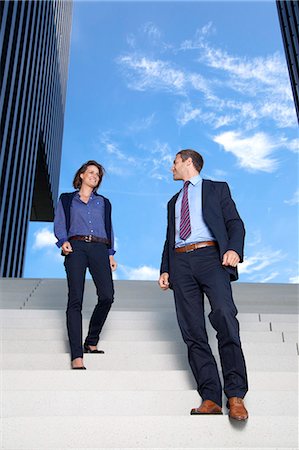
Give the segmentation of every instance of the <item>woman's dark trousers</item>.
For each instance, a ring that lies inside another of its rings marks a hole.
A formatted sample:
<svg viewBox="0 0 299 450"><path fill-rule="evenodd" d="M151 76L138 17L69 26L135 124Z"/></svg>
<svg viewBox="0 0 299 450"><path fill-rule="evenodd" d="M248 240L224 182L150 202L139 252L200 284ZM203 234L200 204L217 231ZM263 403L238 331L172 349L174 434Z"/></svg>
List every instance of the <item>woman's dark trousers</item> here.
<svg viewBox="0 0 299 450"><path fill-rule="evenodd" d="M114 292L112 277L107 246L102 243L96 243L71 240L73 252L66 256L64 265L66 270L68 286L68 301L66 314L67 318L67 327L71 351L71 359L79 358L83 358L82 337L82 306L85 280L86 270L88 268L95 284L98 298L98 302L94 310L90 320L88 333L84 343L88 345L96 346L98 342L101 331L113 302Z"/></svg>

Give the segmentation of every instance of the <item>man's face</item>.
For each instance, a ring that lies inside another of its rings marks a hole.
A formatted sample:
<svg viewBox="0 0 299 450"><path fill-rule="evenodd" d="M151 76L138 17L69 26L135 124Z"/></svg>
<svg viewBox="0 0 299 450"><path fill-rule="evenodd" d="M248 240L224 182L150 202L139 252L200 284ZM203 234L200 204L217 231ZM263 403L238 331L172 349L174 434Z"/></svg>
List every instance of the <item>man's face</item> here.
<svg viewBox="0 0 299 450"><path fill-rule="evenodd" d="M187 166L186 165L187 160L185 161L183 161L181 156L182 155L178 154L175 159L173 163L173 165L171 169L173 173L173 179L176 180L183 180L186 173Z"/></svg>
<svg viewBox="0 0 299 450"><path fill-rule="evenodd" d="M80 176L82 180L82 184L85 184L93 188L93 189L97 187L99 182L99 170L96 166L92 165L91 165L89 166L88 166L85 172L80 174Z"/></svg>

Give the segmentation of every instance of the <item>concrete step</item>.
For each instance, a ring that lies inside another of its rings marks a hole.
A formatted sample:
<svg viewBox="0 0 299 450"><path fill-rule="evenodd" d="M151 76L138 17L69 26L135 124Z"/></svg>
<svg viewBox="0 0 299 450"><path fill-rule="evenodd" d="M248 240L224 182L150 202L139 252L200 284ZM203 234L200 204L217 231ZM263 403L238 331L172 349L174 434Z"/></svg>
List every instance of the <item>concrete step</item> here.
<svg viewBox="0 0 299 450"><path fill-rule="evenodd" d="M126 343L119 341L113 341L101 340L99 346L102 349L108 354L138 355L141 354L186 354L187 348L183 341L142 341ZM2 353L27 353L36 354L41 353L48 354L65 353L69 353L69 344L68 340L53 340L49 341L33 340L2 340ZM272 343L246 342L241 345L246 356L248 354L279 356L278 355L293 356L297 355L297 347L295 343L286 343L282 342ZM218 355L217 341L212 339L210 345L214 354Z"/></svg>
<svg viewBox="0 0 299 450"><path fill-rule="evenodd" d="M177 449L187 447L198 449L199 445L208 448L241 448L256 447L256 440L259 435L259 448L297 448L297 431L298 423L296 417L286 416L261 417L257 416L250 417L246 424L238 423L232 424L226 415L222 416L205 417L191 416L140 416L138 411L136 416L92 417L81 417L78 412L77 417L51 417L7 418L3 419L3 448L8 449L27 449L31 450L49 448L98 448L109 448L119 449L124 447L133 448L153 448L157 449L166 448Z"/></svg>
<svg viewBox="0 0 299 450"><path fill-rule="evenodd" d="M117 356L112 354L96 355L87 354L84 358L86 367L91 370L105 371L106 370L138 370L142 371L153 370L184 370L189 368L189 366L186 354L139 354L137 357L133 354L126 355L117 353ZM70 364L70 355L61 353L56 355L40 354L10 354L4 353L1 358L0 367L4 370L66 370ZM254 371L296 371L298 368L298 358L296 355L292 356L280 356L278 360L270 355L256 355L248 354L246 357L246 363L248 370ZM216 360L219 364L219 358L217 355Z"/></svg>
<svg viewBox="0 0 299 450"><path fill-rule="evenodd" d="M101 340L107 340L128 342L141 341L153 341L174 340L181 341L181 332L175 324L173 328L163 327L159 329L139 330L126 330L110 329L105 326L102 331L101 336ZM26 329L16 328L4 328L1 333L3 340L40 340L44 341L53 340L67 340L67 335L66 326L59 329L37 328ZM282 332L261 331L257 332L253 331L240 331L242 343L247 342L283 342ZM297 342L298 338L297 334L293 332L285 332L285 336L288 336L288 342ZM216 339L214 330L208 329L208 334L211 339ZM83 328L84 336L87 332L87 327Z"/></svg>
<svg viewBox="0 0 299 450"><path fill-rule="evenodd" d="M128 391L141 391L196 390L195 382L190 370L172 370L154 371L150 370L140 373L140 371L118 370L95 371L95 370L80 371L64 370L41 370L31 371L20 369L22 370L6 370L1 372L1 379L3 391L34 390L43 391L82 391L90 390L94 392L99 391L117 391L121 390ZM295 372L282 372L250 371L249 369L248 374L250 392L259 391L262 396L264 391L298 391L298 374Z"/></svg>
<svg viewBox="0 0 299 450"><path fill-rule="evenodd" d="M271 326L271 330L276 331L295 332L299 333L299 329L298 324L297 322L270 322ZM265 323L269 324L266 322L265 322Z"/></svg>
<svg viewBox="0 0 299 450"><path fill-rule="evenodd" d="M162 318L166 320L172 318L176 320L176 315L174 307L168 311L163 310L159 311L154 310L148 311L131 311L114 309L114 305L113 305L108 317L114 320L151 320L155 321ZM44 319L51 320L56 319L61 320L65 320L65 310L45 309L6 309L1 312L2 319L18 318L21 319ZM261 315L257 313L238 313L238 319L242 322L261 322ZM284 314L275 316L284 318L284 322L290 321L288 317L293 317L293 315L287 314ZM88 319L90 316L90 311L85 309L83 304L83 317ZM266 317L264 321L265 322L275 321L272 319L266 320ZM208 315L209 311L207 307L206 312L206 316Z"/></svg>
<svg viewBox="0 0 299 450"><path fill-rule="evenodd" d="M232 285L235 300L239 311L245 313L275 314L280 313L287 314L298 313L298 285L286 284L234 283ZM4 295L0 298L4 301L11 292L11 299L14 303L14 298L17 294L21 300L26 300L26 295L28 291L31 295L26 303L26 308L31 304L34 309L39 309L43 308L52 309L65 309L67 288L66 279L18 279L2 279L0 282L0 290ZM163 292L158 288L157 282L151 281L122 281L116 280L114 283L116 292L114 309L144 309L150 310L161 305L161 309L168 305L173 307L173 297L171 291ZM84 304L89 308L96 298L94 285L91 280L86 280Z"/></svg>
<svg viewBox="0 0 299 450"><path fill-rule="evenodd" d="M74 391L39 391L35 390L21 391L4 391L2 398L2 417L16 417L77 416L79 410L82 417L113 416L117 415L126 416L170 416L187 415L193 407L198 406L201 402L199 395L195 390L167 391L162 390L152 391ZM246 398L246 406L252 416L296 416L298 409L298 399L294 398L294 391L268 391L258 392L249 392ZM225 406L223 411L227 413Z"/></svg>
<svg viewBox="0 0 299 450"><path fill-rule="evenodd" d="M191 417L189 410L200 403L195 384L187 359L187 353L177 324L172 293L160 291L155 282L115 282L116 294L114 303L101 337L101 347L106 351L105 355L85 355L86 371L70 371L69 348L65 324L66 280L31 280L27 285L17 281L4 282L5 310L1 311L0 325L2 341L1 354L2 427L3 437L1 447L7 449L41 450L47 448L62 450L68 448L129 450L154 449L198 450L202 448L221 449L298 449L298 345L298 314L296 289L287 285L263 286L234 284L235 299L240 313L241 338L248 369L249 391L245 400L251 416L246 424L231 423L227 416L215 417ZM85 334L96 299L95 288L89 279L86 284L83 312ZM218 355L215 334L207 319L208 332L213 352ZM24 309L9 309L8 298ZM206 317L210 311L206 301Z"/></svg>
<svg viewBox="0 0 299 450"><path fill-rule="evenodd" d="M48 320L59 319L65 322L65 310L61 309L48 309L6 309L1 312L1 319L16 318L24 320L24 318L29 319L44 319ZM116 320L152 320L156 321L157 319L170 320L176 317L174 308L169 309L169 311L162 310L160 311L153 310L149 311L144 310L142 311L131 311L114 309L114 304L109 314L109 318ZM239 313L237 317L240 323L257 322L271 322L275 323L280 322L288 323L289 322L299 324L299 314L268 314L264 313L260 314L256 313ZM90 310L85 309L85 305L83 305L83 315L87 320L90 316ZM209 312L208 306L206 309L206 317Z"/></svg>
<svg viewBox="0 0 299 450"><path fill-rule="evenodd" d="M263 321L270 322L290 322L294 323L294 322L298 324L299 322L299 315L294 313L295 314L275 314L269 313L271 314L266 314L262 313L264 314L259 314L259 318L263 323Z"/></svg>
<svg viewBox="0 0 299 450"><path fill-rule="evenodd" d="M281 332L283 342L288 342L286 343L292 342L297 343L297 347L298 345L298 333L296 332L292 332L286 331L288 332L282 331L284 332ZM276 331L275 333L277 333Z"/></svg>
<svg viewBox="0 0 299 450"><path fill-rule="evenodd" d="M154 330L160 331L161 329L170 328L174 328L178 329L177 321L173 318L155 320L125 320L108 317L108 318L105 324L105 330ZM35 319L31 318L26 320L19 318L12 318L1 321L0 328L4 328L39 329L58 329L65 328L66 319ZM271 331L270 323L266 322L246 322L240 323L241 331L253 331L257 332L264 331ZM278 325L276 330L273 331L295 331L295 323L286 323L283 329ZM83 326L88 327L89 319L83 319ZM206 324L207 328L213 330L211 325L208 321Z"/></svg>

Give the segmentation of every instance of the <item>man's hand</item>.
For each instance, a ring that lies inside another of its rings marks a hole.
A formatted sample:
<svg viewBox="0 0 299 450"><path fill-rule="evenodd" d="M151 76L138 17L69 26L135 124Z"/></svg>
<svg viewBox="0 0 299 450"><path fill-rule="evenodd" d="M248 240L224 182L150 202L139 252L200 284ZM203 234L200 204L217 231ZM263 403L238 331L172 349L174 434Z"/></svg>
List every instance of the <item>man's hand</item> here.
<svg viewBox="0 0 299 450"><path fill-rule="evenodd" d="M161 289L166 290L169 288L169 274L165 272L160 275L160 277L158 283Z"/></svg>
<svg viewBox="0 0 299 450"><path fill-rule="evenodd" d="M236 267L239 262L240 262L240 258L237 252L236 252L232 250L228 250L223 256L223 258L222 265Z"/></svg>
<svg viewBox="0 0 299 450"><path fill-rule="evenodd" d="M69 241L67 241L63 243L62 248L61 246L64 255L68 255L69 253L73 252L72 246L71 245Z"/></svg>
<svg viewBox="0 0 299 450"><path fill-rule="evenodd" d="M113 255L109 255L110 265L111 270L114 271L116 270L117 266L117 262L115 260Z"/></svg>

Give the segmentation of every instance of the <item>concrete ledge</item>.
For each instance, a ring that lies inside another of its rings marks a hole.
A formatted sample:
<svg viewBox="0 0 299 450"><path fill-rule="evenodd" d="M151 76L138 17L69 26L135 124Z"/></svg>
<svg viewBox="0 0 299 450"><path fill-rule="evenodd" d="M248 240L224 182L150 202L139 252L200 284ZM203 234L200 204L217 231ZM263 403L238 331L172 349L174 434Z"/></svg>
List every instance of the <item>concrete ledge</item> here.
<svg viewBox="0 0 299 450"><path fill-rule="evenodd" d="M77 416L80 410L80 417L121 416L187 416L192 408L199 405L201 401L198 393L194 390L166 391L162 390L152 391L82 391L78 392L72 391L35 391L29 390L27 391L8 391L3 394L2 403L3 417L16 417ZM251 413L251 417L262 416L268 417L277 416L296 416L298 409L298 399L294 399L294 391L282 391L249 392L246 398L246 405ZM225 406L224 413L228 414Z"/></svg>
<svg viewBox="0 0 299 450"><path fill-rule="evenodd" d="M183 447L198 448L198 442L206 448L233 448L256 447L256 436L260 436L259 445L260 449L272 447L278 448L297 447L297 431L298 423L296 418L288 416L266 417L251 417L246 424L231 423L226 416L201 417L195 416L152 417L154 416L143 417L137 416L123 417L117 416L111 417L63 417L50 417L16 418L3 419L3 425L5 432L3 436L3 445L5 449L16 449L74 448L79 449L89 447L93 448L106 447L112 449L119 449L120 438L122 447L145 448L174 448L173 443L178 448Z"/></svg>
<svg viewBox="0 0 299 450"><path fill-rule="evenodd" d="M183 390L196 390L195 380L189 370L180 370L144 371L141 375L139 371L123 371L119 370L115 371L108 370L99 372L94 370L80 371L73 371L69 369L60 371L52 370L38 370L33 372L26 370L6 370L2 371L2 387L4 391L16 391L24 390L67 391L117 391L121 390L128 391ZM272 390L274 396L276 391L290 391L294 392L294 398L297 399L298 385L298 374L294 372L263 372L249 371L248 375L250 387L250 391L256 391L260 392Z"/></svg>

